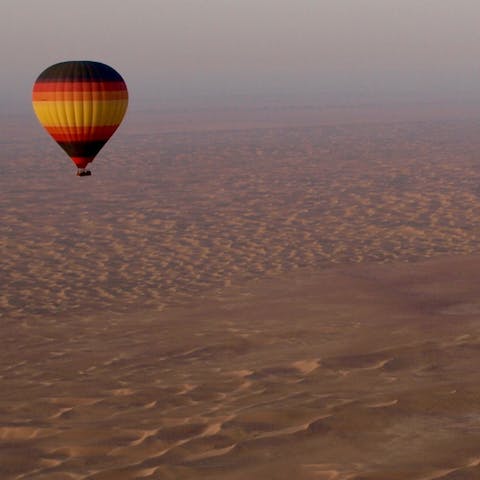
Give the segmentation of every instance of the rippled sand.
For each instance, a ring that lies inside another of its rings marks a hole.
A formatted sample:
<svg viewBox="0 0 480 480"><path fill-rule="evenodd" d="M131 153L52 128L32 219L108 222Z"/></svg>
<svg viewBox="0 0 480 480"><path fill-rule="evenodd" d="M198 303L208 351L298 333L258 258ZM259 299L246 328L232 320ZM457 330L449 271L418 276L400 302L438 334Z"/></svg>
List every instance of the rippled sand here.
<svg viewBox="0 0 480 480"><path fill-rule="evenodd" d="M480 399L478 393L480 341L478 269L480 257L465 257L402 265L338 267L321 273L295 273L276 280L253 281L163 312L145 312L135 315L106 313L88 316L60 316L2 324L0 428L0 471L2 479L132 479L136 478L221 479L271 478L280 479L475 479L480 475Z"/></svg>
<svg viewBox="0 0 480 480"><path fill-rule="evenodd" d="M94 165L93 177L78 179L68 158L35 124L3 139L0 184L2 279L0 306L5 315L12 316L105 309L176 304L212 288L238 283L248 279L279 275L300 268L319 268L338 263L411 261L448 254L480 254L478 235L480 227L480 173L478 162L480 121L378 122L303 127L239 128L198 131L202 123L195 123L190 131L162 132L162 122L135 130L136 122L119 131Z"/></svg>
<svg viewBox="0 0 480 480"><path fill-rule="evenodd" d="M190 479L451 480L480 478L478 368L480 341L478 272L480 267L478 236L480 215L479 122L471 120L370 121L330 122L310 116L289 126L263 118L243 125L179 120L172 132L167 123L127 124L95 164L93 177L79 179L47 137L28 121L4 129L0 141L3 171L0 177L0 246L2 251L0 302L0 479Z"/></svg>

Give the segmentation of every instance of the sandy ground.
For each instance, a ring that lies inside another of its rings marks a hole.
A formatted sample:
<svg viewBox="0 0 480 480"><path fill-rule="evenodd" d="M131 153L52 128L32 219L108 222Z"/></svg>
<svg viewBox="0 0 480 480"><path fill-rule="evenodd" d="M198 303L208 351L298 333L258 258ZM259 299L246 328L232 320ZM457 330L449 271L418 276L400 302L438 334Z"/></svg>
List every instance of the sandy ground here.
<svg viewBox="0 0 480 480"><path fill-rule="evenodd" d="M234 113L142 117L126 124L94 164L94 176L80 179L56 145L31 121L9 121L0 132L0 256L0 479L5 480L243 479L396 480L460 480L480 478L479 314L480 220L479 115L444 112L437 106L429 118L382 111L274 110L240 118Z"/></svg>
<svg viewBox="0 0 480 480"><path fill-rule="evenodd" d="M0 221L1 286L0 313L8 318L63 313L134 309L179 304L208 290L257 278L281 275L302 268L320 269L330 265L372 262L413 261L451 254L480 254L480 170L478 161L480 120L383 121L383 116L374 123L367 114L368 121L333 124L298 127L258 127L259 119L246 123L225 122L225 128L212 131L212 124L191 118L190 131L163 132L168 117L127 123L93 164L93 177L76 178L72 163L49 137L34 124L1 133Z"/></svg>
<svg viewBox="0 0 480 480"><path fill-rule="evenodd" d="M299 272L275 280L253 281L241 287L229 287L183 307L139 314L46 317L41 320L2 324L0 420L0 473L2 479L222 479L338 479L444 480L480 478L480 398L478 392L480 349L479 257L460 257L413 264L338 267L319 273Z"/></svg>

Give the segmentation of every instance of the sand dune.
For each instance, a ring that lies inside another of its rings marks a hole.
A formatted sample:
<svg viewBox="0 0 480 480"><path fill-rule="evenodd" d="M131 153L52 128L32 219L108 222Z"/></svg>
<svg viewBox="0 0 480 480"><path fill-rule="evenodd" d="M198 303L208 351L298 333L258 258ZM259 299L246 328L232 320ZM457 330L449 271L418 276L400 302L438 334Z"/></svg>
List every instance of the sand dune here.
<svg viewBox="0 0 480 480"><path fill-rule="evenodd" d="M300 360L293 363L292 366L297 369L298 369L301 374L306 375L314 371L319 366L319 362L318 358L313 360Z"/></svg>
<svg viewBox="0 0 480 480"><path fill-rule="evenodd" d="M263 128L255 129L257 121L252 117L248 128L231 117L235 129L212 129L197 117L194 130L167 132L156 125L148 132L126 131L116 139L115 168L110 170L109 152L93 166L99 172L84 183L70 173L68 159L61 163L62 153L46 136L2 144L4 160L0 186L1 217L0 244L6 253L2 258L1 315L18 321L35 316L63 313L160 309L251 279L280 275L302 268L319 269L328 265L372 262L413 261L450 254L463 255L480 254L476 235L479 225L479 174L472 159L480 147L476 121L458 120L405 123L385 122L332 124L332 119L310 109L292 109L281 112L289 118L310 119L294 127L270 112L258 112ZM442 311L448 314L479 311L475 299L455 305L445 305ZM45 163L46 175L38 176L38 154L53 158ZM132 144L137 155L132 162Z"/></svg>
<svg viewBox="0 0 480 480"><path fill-rule="evenodd" d="M0 440L30 440L36 438L40 435L48 435L48 431L43 430L45 429L18 426L20 427L0 427Z"/></svg>
<svg viewBox="0 0 480 480"><path fill-rule="evenodd" d="M478 121L405 122L355 113L350 122L338 123L339 113L289 111L290 124L274 112L225 124L225 115L191 124L182 116L163 120L154 131L149 121L126 129L94 164L94 175L84 183L72 174L49 138L20 135L2 145L0 248L2 252L0 307L0 478L4 480L243 479L308 480L447 480L480 478L478 368L480 348L479 303L479 217ZM39 155L47 159L39 175Z"/></svg>
<svg viewBox="0 0 480 480"><path fill-rule="evenodd" d="M444 303L470 302L464 293L441 272L460 271L473 299L478 294L475 280L480 262L476 256L407 265L341 267L323 272L298 272L282 279L258 281L212 293L188 306L96 318L59 318L49 323L48 337L34 334L38 326L29 326L31 336L21 326L15 342L7 342L2 352L2 384L0 443L1 477L7 479L77 478L86 480L150 478L289 478L426 480L475 477L478 473L478 373L476 368L480 337L480 329L475 312L446 313ZM442 302L436 310L430 299L441 294ZM435 279L435 290L429 290L427 278Z"/></svg>

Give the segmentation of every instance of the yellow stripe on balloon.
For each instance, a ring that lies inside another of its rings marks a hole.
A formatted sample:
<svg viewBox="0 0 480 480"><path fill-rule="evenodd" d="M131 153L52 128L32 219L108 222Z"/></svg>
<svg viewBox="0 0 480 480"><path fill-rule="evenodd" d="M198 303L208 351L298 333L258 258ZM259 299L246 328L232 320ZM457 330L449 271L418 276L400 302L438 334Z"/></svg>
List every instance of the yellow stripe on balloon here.
<svg viewBox="0 0 480 480"><path fill-rule="evenodd" d="M98 101L93 102L73 101L33 101L33 108L40 122L46 127L50 126L54 127L65 126L74 127L72 126L80 127L116 125L122 121L128 105L126 98L120 100Z"/></svg>

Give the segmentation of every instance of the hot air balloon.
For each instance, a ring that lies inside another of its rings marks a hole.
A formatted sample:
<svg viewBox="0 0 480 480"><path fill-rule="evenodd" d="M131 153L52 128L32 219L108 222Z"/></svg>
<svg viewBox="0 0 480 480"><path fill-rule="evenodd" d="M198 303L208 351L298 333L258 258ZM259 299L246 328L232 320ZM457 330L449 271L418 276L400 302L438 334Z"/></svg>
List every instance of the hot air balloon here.
<svg viewBox="0 0 480 480"><path fill-rule="evenodd" d="M128 103L128 93L126 85L121 75L108 65L92 61L67 61L52 65L41 73L34 84L32 98L33 108L40 123L73 161L77 167L77 176L84 176L92 174L86 168L117 129L125 114Z"/></svg>

